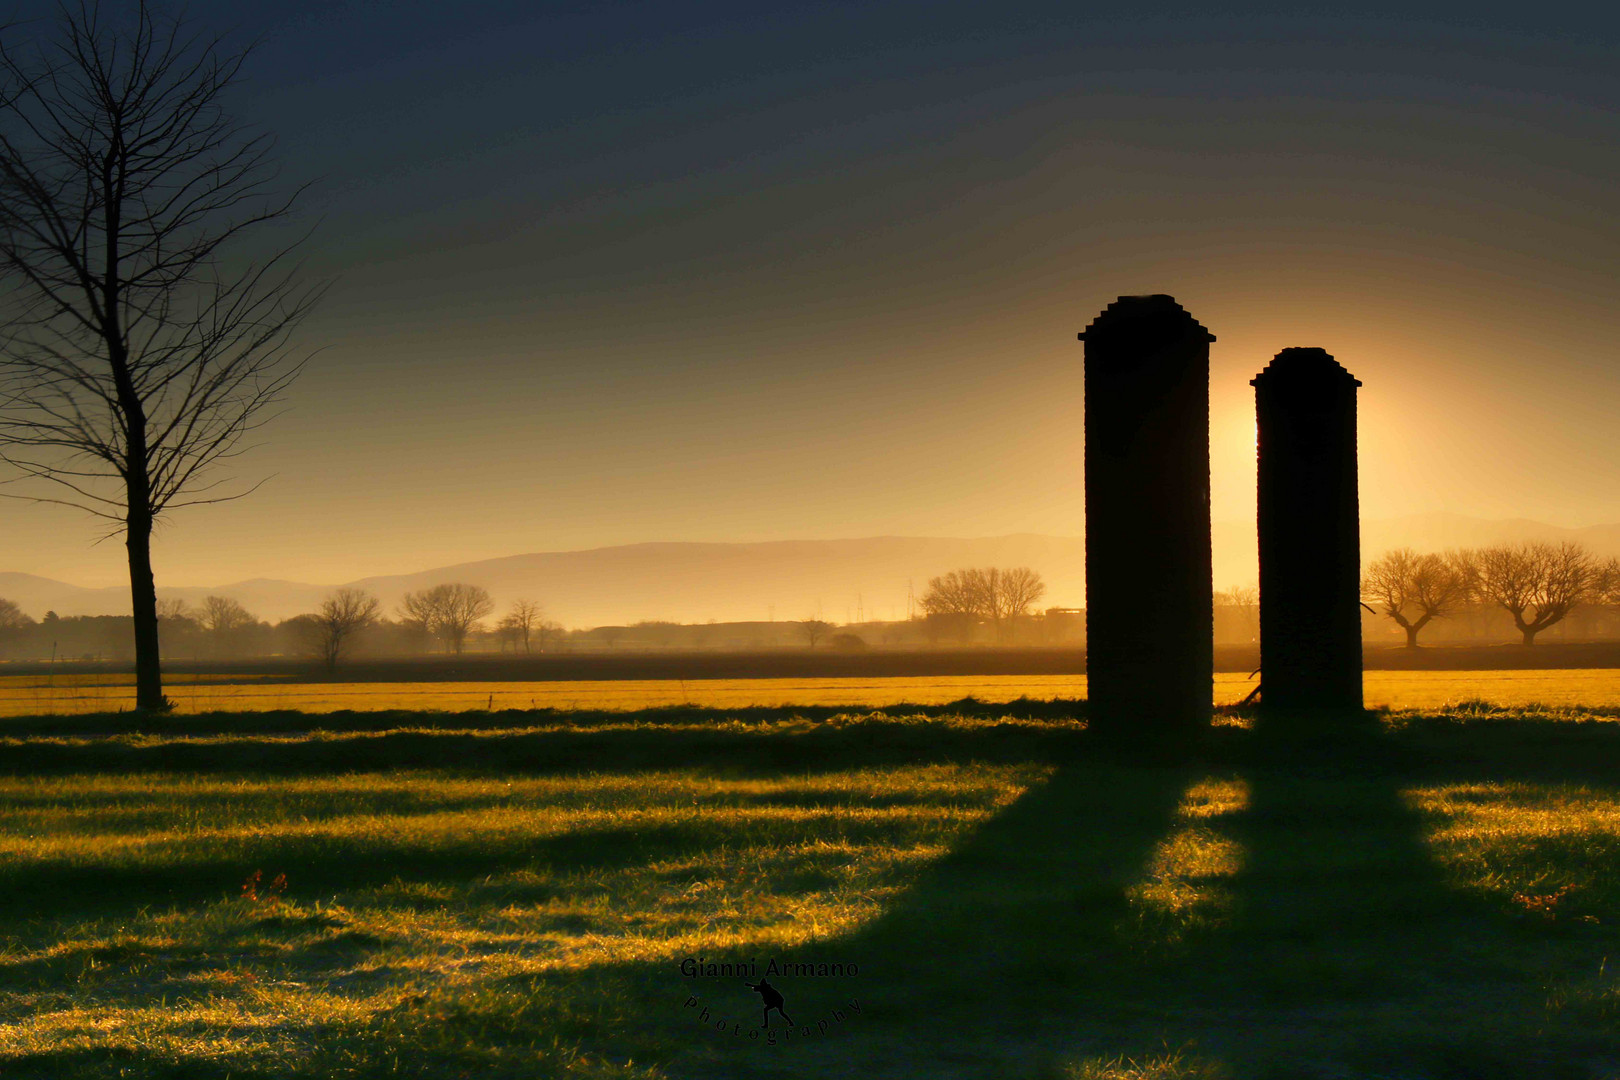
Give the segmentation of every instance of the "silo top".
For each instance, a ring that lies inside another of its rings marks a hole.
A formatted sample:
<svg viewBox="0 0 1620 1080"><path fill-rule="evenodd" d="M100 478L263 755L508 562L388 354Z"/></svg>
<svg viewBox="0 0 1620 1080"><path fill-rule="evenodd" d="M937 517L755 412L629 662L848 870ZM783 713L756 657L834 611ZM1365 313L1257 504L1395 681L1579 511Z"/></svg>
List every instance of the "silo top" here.
<svg viewBox="0 0 1620 1080"><path fill-rule="evenodd" d="M1134 336L1151 327L1158 335L1170 329L1180 333L1194 332L1208 342L1216 340L1214 336L1178 304L1172 296L1165 294L1152 294L1139 296L1122 296L1105 308L1078 337L1081 341L1093 337Z"/></svg>
<svg viewBox="0 0 1620 1080"><path fill-rule="evenodd" d="M1361 387L1362 383L1357 380L1324 349L1312 347L1292 347L1281 350L1266 368L1251 381L1251 386L1280 385L1292 387L1323 386Z"/></svg>

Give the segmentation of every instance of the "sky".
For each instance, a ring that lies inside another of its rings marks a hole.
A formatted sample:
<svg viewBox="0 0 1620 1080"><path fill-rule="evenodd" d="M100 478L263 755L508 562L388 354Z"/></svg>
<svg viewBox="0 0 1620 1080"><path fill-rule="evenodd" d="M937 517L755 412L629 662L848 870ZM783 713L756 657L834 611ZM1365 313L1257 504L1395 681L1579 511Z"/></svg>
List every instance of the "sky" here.
<svg viewBox="0 0 1620 1080"><path fill-rule="evenodd" d="M193 5L198 25L256 45L232 104L243 121L275 134L286 184L315 181L301 204L307 274L334 284L298 339L315 357L232 475L263 486L239 501L178 511L160 527L154 554L159 585L220 584L258 576L330 583L503 555L662 540L746 541L888 535L1081 534L1083 349L1075 334L1119 294L1170 293L1212 332L1212 510L1217 521L1253 519L1253 377L1282 347L1325 347L1359 379L1362 516L1445 512L1577 526L1620 520L1620 196L1619 8L1552 4L854 4L281 2ZM0 504L0 566L90 586L127 581L121 542L69 509ZM25 37L49 4L11 4Z"/></svg>

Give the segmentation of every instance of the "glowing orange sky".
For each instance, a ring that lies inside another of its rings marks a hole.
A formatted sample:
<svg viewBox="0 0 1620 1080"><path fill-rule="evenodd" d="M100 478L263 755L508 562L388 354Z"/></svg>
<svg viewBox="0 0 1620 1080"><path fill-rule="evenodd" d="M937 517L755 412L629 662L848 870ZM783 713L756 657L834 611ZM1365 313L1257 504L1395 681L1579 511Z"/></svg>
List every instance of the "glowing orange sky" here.
<svg viewBox="0 0 1620 1080"><path fill-rule="evenodd" d="M159 584L220 583L256 576L332 582L498 555L648 541L1081 532L1081 328L1117 294L1169 292L1212 331L1213 516L1235 521L1253 516L1253 375L1283 346L1324 346L1360 379L1362 515L1384 517L1438 510L1579 525L1620 519L1620 306L1616 306L1615 77L1604 59L1609 22L1527 36L1490 14L1408 21L1399 11L1293 20L1256 16L1088 25L1058 10L990 30L953 6L926 36L895 19L856 39L838 24L839 53L781 52L835 16L801 13L698 35L627 43L583 38L569 72L601 98L597 109L539 94L558 69L521 66L519 45L548 31L541 15L516 27L474 10L465 41L433 53L434 26L416 10L360 57L351 17L311 4L272 29L248 115L282 134L291 172L327 175L312 266L339 283L302 336L323 351L240 472L273 478L248 500L178 513L157 539ZM122 547L67 510L6 505L0 566L87 585L122 581ZM634 62L657 68L696 46L735 74L634 96Z"/></svg>

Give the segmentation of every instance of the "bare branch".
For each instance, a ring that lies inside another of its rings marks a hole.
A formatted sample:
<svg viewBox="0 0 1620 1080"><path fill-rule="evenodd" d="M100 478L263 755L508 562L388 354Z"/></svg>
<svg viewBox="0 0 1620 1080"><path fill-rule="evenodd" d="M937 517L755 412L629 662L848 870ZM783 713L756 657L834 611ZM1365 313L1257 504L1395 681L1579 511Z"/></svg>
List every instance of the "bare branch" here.
<svg viewBox="0 0 1620 1080"><path fill-rule="evenodd" d="M138 702L142 708L163 708L149 540L154 525L169 509L237 499L258 486L230 492L216 468L245 450L244 437L263 423L307 360L290 350L291 335L320 298L324 287L303 285L294 254L302 238L254 261L236 254L239 242L290 215L304 188L279 197L272 138L232 121L225 102L247 56L179 19L159 16L145 0L109 13L93 1L63 7L53 39L0 41L0 468L1 495L77 507L123 530L128 543L135 618Z"/></svg>

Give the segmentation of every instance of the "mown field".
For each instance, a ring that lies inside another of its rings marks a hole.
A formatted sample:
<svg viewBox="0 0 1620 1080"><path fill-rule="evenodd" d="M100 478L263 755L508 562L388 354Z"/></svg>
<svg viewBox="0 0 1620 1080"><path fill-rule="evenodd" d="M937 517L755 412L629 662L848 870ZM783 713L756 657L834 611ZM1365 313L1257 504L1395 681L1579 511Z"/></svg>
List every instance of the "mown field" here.
<svg viewBox="0 0 1620 1080"><path fill-rule="evenodd" d="M1361 727L1314 739L1232 713L1179 752L1142 756L1092 741L1080 705L1027 703L890 712L825 708L577 713L96 716L8 720L0 747L0 1077L1023 1077L1047 1080L1111 1077L1620 1077L1620 862L1620 709L1455 709L1385 713ZM751 964L783 992L785 1013L763 1030L754 976L712 973L701 963Z"/></svg>
<svg viewBox="0 0 1620 1080"><path fill-rule="evenodd" d="M831 677L825 678L488 681L294 681L252 673L170 674L165 690L182 712L293 710L314 713L353 710L495 711L512 709L631 710L687 704L711 708L802 705L856 707L945 704L966 698L1001 703L1024 697L1071 700L1087 696L1084 675L938 675L918 677ZM1620 669L1367 671L1363 676L1368 707L1435 708L1463 701L1484 700L1503 705L1585 705L1620 708ZM117 674L36 674L0 677L0 716L91 713L133 707L133 676ZM1241 701L1255 685L1246 673L1216 673L1213 703L1223 706Z"/></svg>

